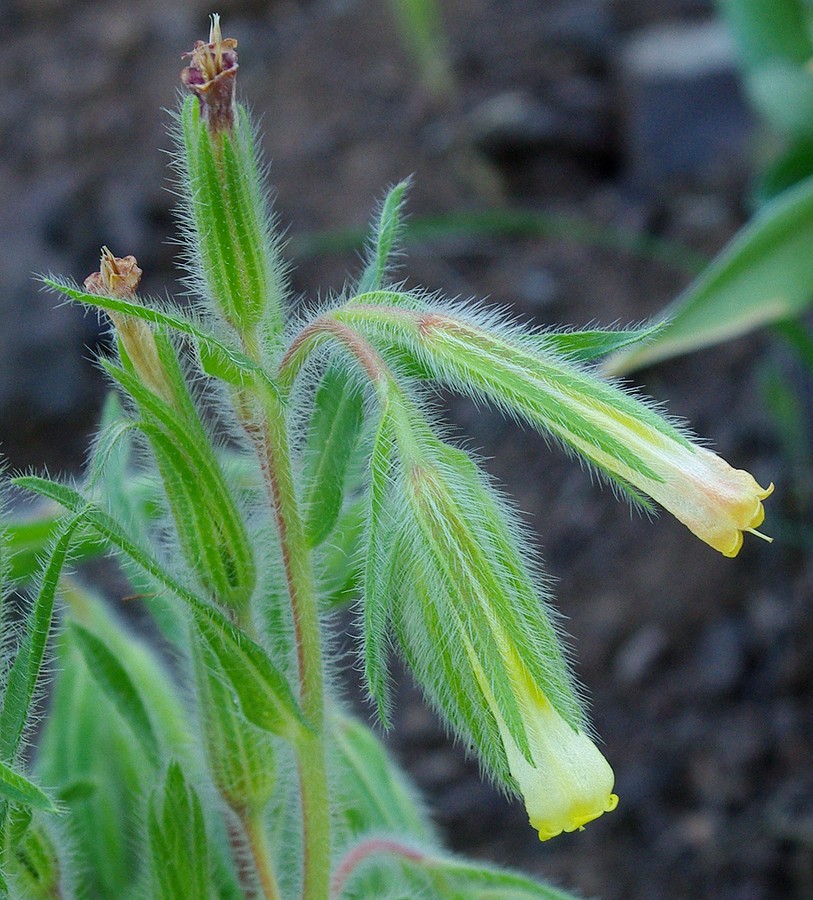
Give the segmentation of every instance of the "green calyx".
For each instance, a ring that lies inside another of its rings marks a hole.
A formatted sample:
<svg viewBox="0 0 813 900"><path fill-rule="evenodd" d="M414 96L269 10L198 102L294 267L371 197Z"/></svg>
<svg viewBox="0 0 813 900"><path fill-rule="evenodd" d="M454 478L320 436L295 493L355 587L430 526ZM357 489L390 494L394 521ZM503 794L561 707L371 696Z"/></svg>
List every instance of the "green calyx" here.
<svg viewBox="0 0 813 900"><path fill-rule="evenodd" d="M189 184L189 241L194 272L219 313L243 336L248 338L260 328L269 338L282 331L285 276L262 185L250 122L245 109L238 104L233 128L213 132L201 115L199 98L189 96L180 112L184 174Z"/></svg>

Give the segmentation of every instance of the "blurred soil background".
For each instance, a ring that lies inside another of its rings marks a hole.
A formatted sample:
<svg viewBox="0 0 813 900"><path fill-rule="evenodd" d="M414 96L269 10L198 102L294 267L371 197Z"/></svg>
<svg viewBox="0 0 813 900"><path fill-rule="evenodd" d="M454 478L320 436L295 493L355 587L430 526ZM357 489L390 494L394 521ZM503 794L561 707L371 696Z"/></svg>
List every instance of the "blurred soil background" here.
<svg viewBox="0 0 813 900"><path fill-rule="evenodd" d="M444 397L459 430L533 522L592 706L595 725L617 774L618 810L579 833L539 845L519 802L509 803L480 779L477 765L452 745L404 675L391 747L424 792L451 848L553 879L580 894L616 900L713 897L719 900L813 897L813 568L803 535L803 516L810 513L810 461L782 454L783 436L763 399L766 379L778 375L804 398L812 387L778 339L764 333L639 372L634 381L710 440L723 457L778 487L768 504L768 530L780 538L771 546L750 538L738 560L722 559L667 515L647 522L537 436L467 402ZM409 210L412 217L507 206L581 219L615 234L655 235L713 255L748 218L748 183L765 142L740 92L733 48L706 0L446 0L442 4L454 90L444 101L423 89L384 0L222 1L225 34L239 39L242 92L261 116L280 220L289 226L296 293L337 290L358 264L353 252L296 259L303 232L364 226L385 187L414 172ZM3 4L0 109L0 435L8 465L77 473L106 388L91 359L108 339L96 320L39 292L31 273L53 271L81 279L96 268L100 244L140 260L146 294L178 291L166 135L184 51L207 32L210 0L79 3L62 0L8 0ZM540 324L629 324L655 313L690 281L688 271L634 253L593 245L568 234L530 237L458 236L409 246L402 276L452 295L514 304L518 314ZM811 427L809 403L800 426Z"/></svg>

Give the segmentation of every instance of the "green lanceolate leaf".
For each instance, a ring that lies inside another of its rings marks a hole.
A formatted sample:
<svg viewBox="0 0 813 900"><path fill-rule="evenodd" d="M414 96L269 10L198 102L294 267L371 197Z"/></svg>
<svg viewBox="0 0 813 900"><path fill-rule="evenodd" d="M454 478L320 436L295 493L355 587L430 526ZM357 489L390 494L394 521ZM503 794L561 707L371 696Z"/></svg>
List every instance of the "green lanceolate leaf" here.
<svg viewBox="0 0 813 900"><path fill-rule="evenodd" d="M807 8L804 0L717 0L717 4L737 40L745 65L751 66L775 59L782 59L802 65L808 62L813 55L813 41L810 34Z"/></svg>
<svg viewBox="0 0 813 900"><path fill-rule="evenodd" d="M181 405L181 415L148 389L132 373L105 363L107 370L137 402L146 418L139 426L151 442L187 561L206 589L223 605L237 609L244 608L255 586L256 578L252 547L243 521L179 371L170 376L176 382L175 391Z"/></svg>
<svg viewBox="0 0 813 900"><path fill-rule="evenodd" d="M348 466L356 446L363 419L363 394L358 385L349 380L344 370L330 365L322 378L316 393L303 462L303 482L305 486L302 505L306 539L311 547L318 546L332 530L339 516L343 503Z"/></svg>
<svg viewBox="0 0 813 900"><path fill-rule="evenodd" d="M273 791L276 778L276 751L272 735L247 721L234 697L227 675L208 643L200 638L194 638L193 650L196 685L207 761L212 780L220 793L232 809L240 811L262 809L268 801Z"/></svg>
<svg viewBox="0 0 813 900"><path fill-rule="evenodd" d="M746 87L753 102L774 127L795 137L810 138L813 134L811 115L813 111L813 77L806 66L813 55L813 39L810 32L809 7L803 0L718 0L718 4L737 41L744 66Z"/></svg>
<svg viewBox="0 0 813 900"><path fill-rule="evenodd" d="M386 404L383 409L370 460L369 520L366 546L363 603L364 663L365 679L370 695L374 699L380 719L385 726L389 725L389 699L387 657L387 633L391 599L390 582L393 571L392 561L397 533L392 513L392 483L393 467L396 461L395 428L389 409Z"/></svg>
<svg viewBox="0 0 813 900"><path fill-rule="evenodd" d="M752 189L753 204L758 207L762 207L776 199L784 192L813 175L813 137L796 140L775 159L769 163L758 173L756 182Z"/></svg>
<svg viewBox="0 0 813 900"><path fill-rule="evenodd" d="M131 540L122 526L95 505L86 503L81 494L66 486L33 476L14 479L18 486L44 495L79 513L107 540L183 601L190 612L200 633L209 643L236 695L246 718L258 727L291 738L299 734L307 727L286 678L274 665L263 648L228 620L219 610L202 600L175 579L144 549Z"/></svg>
<svg viewBox="0 0 813 900"><path fill-rule="evenodd" d="M268 377L260 366L252 361L243 353L229 346L180 314L163 311L157 305L149 306L133 301L93 294L83 291L67 280L44 277L42 281L45 285L77 302L90 307L130 315L150 323L163 326L193 338L198 347L205 347L206 358L216 360L215 366L230 374L229 381L235 381L237 371L243 374L245 386L260 382L264 390L270 390L274 396L278 396L277 387Z"/></svg>
<svg viewBox="0 0 813 900"><path fill-rule="evenodd" d="M359 721L345 716L337 715L333 723L333 731L338 751L338 788L341 799L338 807L342 812L350 838L357 838L366 833L387 832L426 842L434 840L434 832L405 776L397 767L373 732Z"/></svg>
<svg viewBox="0 0 813 900"><path fill-rule="evenodd" d="M82 518L81 512L62 525L54 542L42 575L34 606L28 618L22 642L8 674L0 718L0 759L10 761L14 758L22 737L36 691L51 628L55 598L59 580L73 535Z"/></svg>
<svg viewBox="0 0 813 900"><path fill-rule="evenodd" d="M151 762L156 766L159 759L159 746L149 715L139 692L123 665L102 640L90 631L73 621L70 626L73 641L79 650L89 671L118 712L128 724Z"/></svg>
<svg viewBox="0 0 813 900"><path fill-rule="evenodd" d="M27 582L34 578L41 568L41 560L53 542L62 524L60 520L61 515L48 507L36 510L33 517L9 522L5 525L7 551L9 555L8 564L8 575L11 580L17 582ZM93 558L103 553L103 544L94 536L78 535L72 545L72 559L77 562Z"/></svg>
<svg viewBox="0 0 813 900"><path fill-rule="evenodd" d="M50 797L40 788L27 778L4 763L0 762L0 798L13 803L20 804L33 809L40 809L52 813L58 811Z"/></svg>
<svg viewBox="0 0 813 900"><path fill-rule="evenodd" d="M425 862L415 861L408 864L429 873L441 900L457 900L464 897L480 900L578 900L573 894L509 871L441 856L430 857Z"/></svg>
<svg viewBox="0 0 813 900"><path fill-rule="evenodd" d="M319 549L316 562L316 568L319 578L319 592L324 608L330 610L345 604L360 595L363 565L362 553L366 537L368 511L366 498L360 497L347 506L340 517L328 543L323 543Z"/></svg>
<svg viewBox="0 0 813 900"><path fill-rule="evenodd" d="M206 898L210 896L209 853L203 810L199 798L192 785L188 783L179 764L174 761L169 765L163 785L156 788L150 800L147 821L152 881L152 897L156 900L174 900L181 897Z"/></svg>
<svg viewBox="0 0 813 900"><path fill-rule="evenodd" d="M402 213L406 193L410 185L410 178L399 183L389 191L382 205L380 214L374 229L368 261L358 283L357 293L375 291L385 286L385 278L391 265L392 255L396 249L403 230Z"/></svg>
<svg viewBox="0 0 813 900"><path fill-rule="evenodd" d="M7 859L9 874L13 874L14 896L24 897L28 900L49 900L59 895L60 873L59 860L55 843L42 823L36 817L25 831Z"/></svg>
<svg viewBox="0 0 813 900"><path fill-rule="evenodd" d="M743 229L689 288L663 311L664 327L646 346L621 353L607 361L605 369L614 374L626 373L661 360L729 340L772 322L798 315L808 307L813 299L813 256L808 252L813 236L813 180L812 176L781 195L766 207Z"/></svg>
<svg viewBox="0 0 813 900"><path fill-rule="evenodd" d="M70 855L74 876L72 886L77 897L105 897L128 898L147 895L136 893L142 878L144 799L155 781L155 769L147 762L144 750L91 674L76 648L72 633L66 630L58 640L57 675L43 732L39 737L36 764L39 778L54 787L67 811L66 820L71 834Z"/></svg>
<svg viewBox="0 0 813 900"><path fill-rule="evenodd" d="M543 353L552 351L570 359L582 362L589 362L616 352L653 340L666 326L665 321L651 325L622 330L593 330L558 332L546 332L534 337L534 341L538 341L539 348Z"/></svg>

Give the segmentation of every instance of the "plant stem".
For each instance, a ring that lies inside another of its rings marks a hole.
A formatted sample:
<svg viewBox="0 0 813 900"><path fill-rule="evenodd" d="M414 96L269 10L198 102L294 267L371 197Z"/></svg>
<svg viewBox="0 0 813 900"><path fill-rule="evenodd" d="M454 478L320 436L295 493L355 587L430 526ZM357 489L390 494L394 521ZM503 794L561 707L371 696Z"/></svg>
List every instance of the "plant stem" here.
<svg viewBox="0 0 813 900"><path fill-rule="evenodd" d="M310 558L297 503L291 466L284 406L273 396L265 395L265 420L260 434L253 433L270 498L276 517L293 618L300 686L300 701L303 713L313 732L296 743L302 807L304 856L303 869L303 899L308 900L327 900L329 889L330 867L330 811L324 740L324 683L318 606Z"/></svg>
<svg viewBox="0 0 813 900"><path fill-rule="evenodd" d="M272 858L269 852L261 810L246 813L242 818L242 821L252 858L265 900L281 900Z"/></svg>

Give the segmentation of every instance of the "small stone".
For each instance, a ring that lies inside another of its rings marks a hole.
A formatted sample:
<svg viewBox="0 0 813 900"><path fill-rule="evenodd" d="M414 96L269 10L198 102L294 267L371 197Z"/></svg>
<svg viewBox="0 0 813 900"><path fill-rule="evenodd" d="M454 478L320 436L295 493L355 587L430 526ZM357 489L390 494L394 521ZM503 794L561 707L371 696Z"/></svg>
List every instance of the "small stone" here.
<svg viewBox="0 0 813 900"><path fill-rule="evenodd" d="M733 42L723 25L714 22L659 25L639 31L628 40L619 58L621 86L625 104L623 112L630 180L642 186L654 186L665 179L681 176L707 180L744 169L749 158L752 119L741 90Z"/></svg>
<svg viewBox="0 0 813 900"><path fill-rule="evenodd" d="M560 149L575 154L601 154L606 150L607 134L604 119L604 95L591 79L570 79L567 88L561 87L548 102L523 91L509 91L488 99L472 110L468 117L467 126L470 139L484 153L497 158L549 149Z"/></svg>

